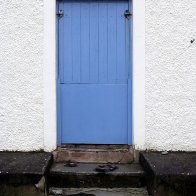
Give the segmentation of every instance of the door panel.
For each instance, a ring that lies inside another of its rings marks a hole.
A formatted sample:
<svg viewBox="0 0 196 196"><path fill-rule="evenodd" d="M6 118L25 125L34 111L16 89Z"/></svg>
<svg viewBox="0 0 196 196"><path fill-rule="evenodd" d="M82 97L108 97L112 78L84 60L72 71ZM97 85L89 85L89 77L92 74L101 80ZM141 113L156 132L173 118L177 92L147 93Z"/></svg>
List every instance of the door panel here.
<svg viewBox="0 0 196 196"><path fill-rule="evenodd" d="M82 84L84 85L76 84L70 84L68 85L61 85L61 89L62 97L61 101L62 113L62 131L63 129L62 135L63 143L86 143L99 144L122 144L127 143L127 85L123 84L116 85L110 84L106 85L100 84Z"/></svg>
<svg viewBox="0 0 196 196"><path fill-rule="evenodd" d="M61 0L59 3L59 10L63 10L64 16L59 19L59 84L58 82L60 104L59 111L61 139L60 143L76 143L99 144L127 144L128 140L128 124L130 124L128 116L130 105L130 93L128 93L128 85L130 65L130 20L124 17L124 11L129 9L129 3L125 0L116 1L112 0L105 1L101 0L73 0Z"/></svg>
<svg viewBox="0 0 196 196"><path fill-rule="evenodd" d="M127 83L127 70L129 65L125 64L126 58L126 46L125 42L126 34L126 24L124 15L124 11L128 8L128 1L122 1L108 1L106 4L105 1L64 1L60 2L59 9L64 11L64 17L59 19L59 34L60 50L59 54L60 68L60 79L61 83Z"/></svg>

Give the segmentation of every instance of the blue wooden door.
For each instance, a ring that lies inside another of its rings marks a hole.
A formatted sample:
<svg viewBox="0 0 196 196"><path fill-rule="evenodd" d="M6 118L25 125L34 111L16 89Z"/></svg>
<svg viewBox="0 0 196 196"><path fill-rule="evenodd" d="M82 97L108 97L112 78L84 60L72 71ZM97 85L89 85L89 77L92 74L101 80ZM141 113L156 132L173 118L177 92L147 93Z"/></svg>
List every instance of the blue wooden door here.
<svg viewBox="0 0 196 196"><path fill-rule="evenodd" d="M60 0L57 8L64 13L63 17L59 17L58 23L59 29L59 33L58 37L59 43L59 69L58 92L58 131L58 135L59 143L86 144L130 144L131 140L131 96L130 73L131 69L130 48L130 25L131 19L124 15L125 10L130 10L129 0L110 0L106 1L102 0Z"/></svg>

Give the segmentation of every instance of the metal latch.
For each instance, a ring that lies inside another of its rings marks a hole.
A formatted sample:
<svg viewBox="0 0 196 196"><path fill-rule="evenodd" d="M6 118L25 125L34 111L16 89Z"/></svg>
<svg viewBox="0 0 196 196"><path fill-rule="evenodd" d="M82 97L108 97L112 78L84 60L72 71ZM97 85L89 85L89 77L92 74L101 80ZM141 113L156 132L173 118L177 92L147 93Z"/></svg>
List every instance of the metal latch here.
<svg viewBox="0 0 196 196"><path fill-rule="evenodd" d="M125 18L129 19L130 15L131 17L132 15L129 10L125 10L124 14Z"/></svg>
<svg viewBox="0 0 196 196"><path fill-rule="evenodd" d="M57 14L57 16L61 18L62 16L63 18L64 14L63 10L59 10Z"/></svg>

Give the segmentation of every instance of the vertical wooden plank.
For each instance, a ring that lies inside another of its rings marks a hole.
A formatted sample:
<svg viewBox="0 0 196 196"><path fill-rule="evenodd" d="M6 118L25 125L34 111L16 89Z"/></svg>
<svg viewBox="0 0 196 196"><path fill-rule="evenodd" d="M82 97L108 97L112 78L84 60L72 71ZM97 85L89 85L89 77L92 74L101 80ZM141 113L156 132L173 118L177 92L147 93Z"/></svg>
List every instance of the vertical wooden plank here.
<svg viewBox="0 0 196 196"><path fill-rule="evenodd" d="M72 81L72 27L71 29L72 23L72 19L71 15L72 9L71 3L64 3L64 38L62 41L65 48L64 50L63 48L63 57L64 55L63 62L64 68L63 72L64 76L64 82L69 83Z"/></svg>
<svg viewBox="0 0 196 196"><path fill-rule="evenodd" d="M115 83L116 75L116 70L117 52L117 45L116 41L117 31L117 24L116 26L117 17L116 12L117 6L115 2L112 1L108 3L108 83Z"/></svg>
<svg viewBox="0 0 196 196"><path fill-rule="evenodd" d="M131 64L130 59L131 55L130 50L130 25L131 17L129 17L125 19L125 53L126 51L125 56L126 69L127 68L125 71L126 71L128 76L126 77L130 78L131 66L130 66ZM124 10L129 9L129 7L128 9L125 3L124 8L125 6Z"/></svg>
<svg viewBox="0 0 196 196"><path fill-rule="evenodd" d="M81 16L80 9L80 3L78 2L73 2L72 5L72 57L73 69L72 82L75 83L79 83L80 81L80 70L81 58L80 53L81 55L80 46L81 41L80 38L80 14Z"/></svg>
<svg viewBox="0 0 196 196"><path fill-rule="evenodd" d="M62 80L61 82L61 80L62 76L60 75L64 72L61 71L63 66L61 62L62 62L61 57L62 59L62 41L60 44L59 40L62 39L63 24L62 26L63 19L62 21L61 18L58 18L57 22L58 30L58 41L57 45L58 53L58 75L56 85L57 106L57 143L60 144L61 144L62 141L60 140L62 139L61 134L62 129L61 126L61 96L60 92L61 92L60 88ZM57 2L56 12L57 11L64 9L61 7L63 7L61 2Z"/></svg>
<svg viewBox="0 0 196 196"><path fill-rule="evenodd" d="M128 79L127 92L127 121L128 125L127 136L127 142L129 145L132 144L132 98L131 100L132 96L132 80L130 79Z"/></svg>
<svg viewBox="0 0 196 196"><path fill-rule="evenodd" d="M132 98L132 66L132 36L131 32L133 32L132 29L132 17L131 17L128 22L128 33L127 37L129 38L128 55L129 55L128 70L129 79L128 80L128 144L132 144L132 121L133 116L132 109L133 108L132 105L133 105ZM130 12L132 13L132 0L128 0L130 1L128 3Z"/></svg>
<svg viewBox="0 0 196 196"><path fill-rule="evenodd" d="M58 52L59 54L58 59L59 67L58 65L59 69L58 71L59 73L59 82L62 83L64 82L64 57L63 53L64 54L63 50L64 46L64 18L58 18L58 25L59 29L58 34L58 46L59 48ZM60 3L59 1L58 10L64 10L64 5L61 1Z"/></svg>
<svg viewBox="0 0 196 196"><path fill-rule="evenodd" d="M125 5L124 7L125 2L124 1L122 2L118 2L117 5L117 42L117 73L116 80L117 78L117 83L127 83L127 73L126 56L126 51L125 28L126 28L125 23L124 13ZM128 10L128 5L127 8Z"/></svg>
<svg viewBox="0 0 196 196"><path fill-rule="evenodd" d="M98 81L98 72L99 68L98 65L99 61L98 56L99 51L98 44L99 35L98 34L98 3L96 2L94 2L90 4L90 83L97 83Z"/></svg>
<svg viewBox="0 0 196 196"><path fill-rule="evenodd" d="M81 82L83 83L87 83L89 82L89 78L90 72L89 73L90 59L90 52L89 48L90 44L90 31L89 27L90 15L89 3L88 2L85 2L81 3L81 16L80 20L81 24L81 49L80 47L81 53Z"/></svg>
<svg viewBox="0 0 196 196"><path fill-rule="evenodd" d="M107 22L107 5L106 3L101 1L100 3L99 1L99 82L102 83L106 83L107 81L107 58L108 54L107 47L107 39L108 41L107 32L107 27L108 29Z"/></svg>

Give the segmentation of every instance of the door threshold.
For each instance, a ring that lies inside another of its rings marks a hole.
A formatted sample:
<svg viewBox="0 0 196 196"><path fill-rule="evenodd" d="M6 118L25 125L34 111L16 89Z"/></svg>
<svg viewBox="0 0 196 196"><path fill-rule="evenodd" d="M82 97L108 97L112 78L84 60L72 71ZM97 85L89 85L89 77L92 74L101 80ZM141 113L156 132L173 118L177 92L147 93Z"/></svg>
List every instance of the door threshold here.
<svg viewBox="0 0 196 196"><path fill-rule="evenodd" d="M75 149L73 150L82 149L89 149L93 150L93 149L97 150L101 149L99 150L121 150L121 149L123 150L132 148L132 145L122 144L61 144L63 145L58 145L58 149Z"/></svg>
<svg viewBox="0 0 196 196"><path fill-rule="evenodd" d="M134 155L135 155L133 146L125 145L86 145L80 144L75 145L71 144L73 145L63 145L58 147L53 153L55 162L70 162L91 163L132 163L134 160Z"/></svg>

